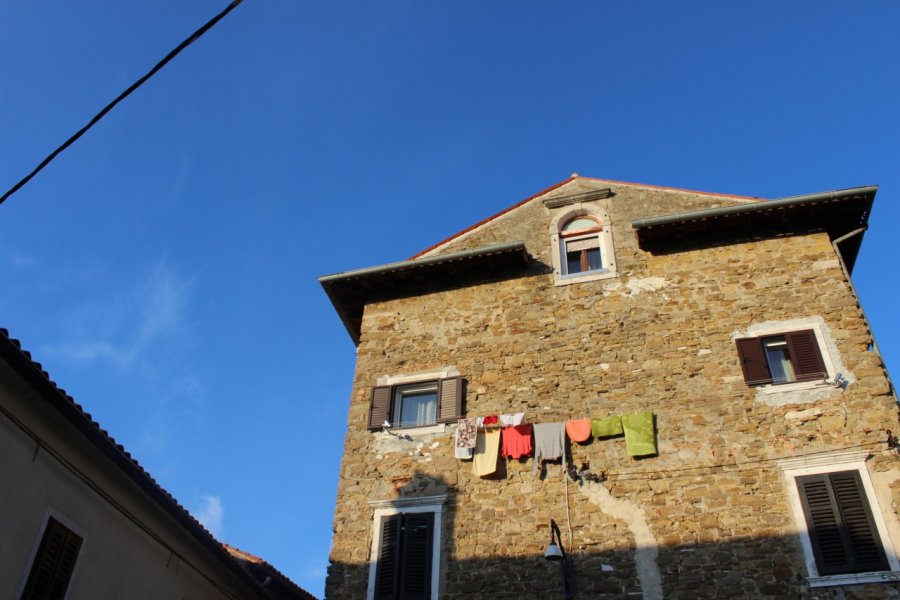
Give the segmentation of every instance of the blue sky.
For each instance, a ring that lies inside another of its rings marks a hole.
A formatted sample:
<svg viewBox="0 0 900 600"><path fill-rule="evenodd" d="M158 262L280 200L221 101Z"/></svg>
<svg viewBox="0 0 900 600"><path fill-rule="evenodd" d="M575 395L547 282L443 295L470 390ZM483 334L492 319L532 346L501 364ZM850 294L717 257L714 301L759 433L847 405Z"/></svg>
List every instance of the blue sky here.
<svg viewBox="0 0 900 600"><path fill-rule="evenodd" d="M890 368L900 362L900 319L894 309L898 278L895 228L900 224L899 5L895 2L727 2L301 2L297 0L248 0L119 107L0 209L0 320L68 391L170 491L225 541L267 559L312 593L322 594L355 348L314 277L407 258L427 246L575 172L588 176L770 198L871 184L881 186L854 278ZM0 2L0 186L4 191L182 39L228 3L224 0L137 2Z"/></svg>

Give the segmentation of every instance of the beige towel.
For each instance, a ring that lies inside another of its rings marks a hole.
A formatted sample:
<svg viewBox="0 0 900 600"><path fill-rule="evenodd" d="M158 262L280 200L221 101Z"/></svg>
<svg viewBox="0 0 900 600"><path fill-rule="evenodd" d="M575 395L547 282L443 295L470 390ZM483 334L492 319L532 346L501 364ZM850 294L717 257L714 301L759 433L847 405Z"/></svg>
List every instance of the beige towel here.
<svg viewBox="0 0 900 600"><path fill-rule="evenodd" d="M500 437L500 429L491 431L479 431L477 435L473 464L473 474L480 476L485 476L495 472L496 470L499 451Z"/></svg>

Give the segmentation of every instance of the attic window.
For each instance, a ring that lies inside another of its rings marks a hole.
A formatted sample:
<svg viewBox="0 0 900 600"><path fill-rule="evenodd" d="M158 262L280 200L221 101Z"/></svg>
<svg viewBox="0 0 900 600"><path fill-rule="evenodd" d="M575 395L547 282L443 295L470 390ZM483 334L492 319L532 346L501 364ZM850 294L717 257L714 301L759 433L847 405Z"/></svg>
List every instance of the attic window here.
<svg viewBox="0 0 900 600"><path fill-rule="evenodd" d="M562 251L565 256L564 266L566 275L579 274L603 269L603 258L601 252L599 235L602 231L603 226L591 217L577 217L567 223L561 232L562 242Z"/></svg>
<svg viewBox="0 0 900 600"><path fill-rule="evenodd" d="M612 240L608 218L604 212L593 207L581 207L558 215L551 222L550 232L553 251L554 279L556 286L616 276Z"/></svg>

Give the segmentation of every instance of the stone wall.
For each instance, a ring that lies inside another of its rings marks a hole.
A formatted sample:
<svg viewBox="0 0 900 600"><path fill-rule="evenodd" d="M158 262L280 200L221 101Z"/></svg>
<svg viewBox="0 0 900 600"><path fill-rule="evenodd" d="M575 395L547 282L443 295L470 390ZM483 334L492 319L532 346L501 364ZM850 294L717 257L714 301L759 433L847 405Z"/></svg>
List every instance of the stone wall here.
<svg viewBox="0 0 900 600"><path fill-rule="evenodd" d="M777 459L859 446L873 450L869 471L889 474L888 506L881 507L892 528L898 525L890 491L897 493L898 457L883 453L884 428L897 430L897 407L878 355L868 349L872 339L826 234L799 235L653 255L640 249L630 224L633 219L733 203L739 200L616 185L613 198L596 201L611 217L619 274L618 278L557 287L547 269L533 269L520 278L371 304L365 310L349 415L327 589L328 598L364 598L373 531L371 501L406 495L449 493L442 540L442 591L445 598L563 598L558 566L543 559L550 517L559 523L576 569L576 597L696 598L701 597L900 597L897 583L809 589L805 585L806 567ZM467 381L467 415L474 416L523 411L533 423L651 410L656 415L659 456L637 460L627 456L622 438L570 445L569 462L581 475L566 482L559 460L535 475L532 460L500 460L497 474L483 478L471 474L471 463L453 458L453 428L404 441L391 434L365 430L371 389L381 377L455 366ZM847 387L783 394L777 400L744 383L733 338L760 323L811 319L819 323L849 383ZM522 239L539 267L551 264L547 228L553 213L537 199L432 252L439 253ZM577 180L554 195L610 185Z"/></svg>

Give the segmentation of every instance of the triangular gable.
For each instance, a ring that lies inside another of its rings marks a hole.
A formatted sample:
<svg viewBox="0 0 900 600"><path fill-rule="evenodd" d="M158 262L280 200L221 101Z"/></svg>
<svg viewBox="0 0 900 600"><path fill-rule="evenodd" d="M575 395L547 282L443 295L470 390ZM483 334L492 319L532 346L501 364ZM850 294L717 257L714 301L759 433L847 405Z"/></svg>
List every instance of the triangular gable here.
<svg viewBox="0 0 900 600"><path fill-rule="evenodd" d="M546 196L555 195L565 195L563 188L582 182L589 182L621 187L641 188L691 194L729 200L735 203L759 202L764 200L756 197L689 190L685 189L588 177L572 174L569 178L552 185L504 209L469 227L460 231L412 256L409 260L417 259L433 254L437 254L449 244L458 241L475 232L499 218L519 209L533 201Z"/></svg>

